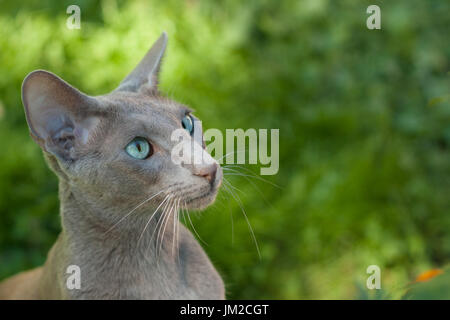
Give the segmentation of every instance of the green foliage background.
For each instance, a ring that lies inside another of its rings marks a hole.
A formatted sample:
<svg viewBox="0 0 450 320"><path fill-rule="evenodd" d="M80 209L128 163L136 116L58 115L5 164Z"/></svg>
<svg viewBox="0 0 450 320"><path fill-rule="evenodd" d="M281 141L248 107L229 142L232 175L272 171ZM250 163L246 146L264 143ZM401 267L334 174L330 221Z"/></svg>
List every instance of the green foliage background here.
<svg viewBox="0 0 450 320"><path fill-rule="evenodd" d="M169 46L162 72L162 91L194 108L206 128L280 128L280 171L276 176L265 177L282 188L255 180L261 194L244 178L228 177L238 189L258 241L262 256L260 260L238 203L222 193L215 205L193 220L197 231L208 244L204 247L226 282L229 298L313 299L336 298L345 299L374 297L365 288L367 266L374 264L381 266L384 297L399 298L407 284L419 273L429 268L445 266L450 256L450 159L449 56L450 2L446 0L422 1L415 0L379 1L283 0L212 1L204 0L168 1L0 1L0 279L42 263L60 228L58 213L57 178L47 169L40 151L29 137L20 97L21 82L27 73L35 69L51 70L85 92L94 95L111 91L140 59L163 29L169 33ZM82 30L66 29L66 8L72 4L80 5L82 15ZM366 8L377 3L382 9L382 30L368 30Z"/></svg>

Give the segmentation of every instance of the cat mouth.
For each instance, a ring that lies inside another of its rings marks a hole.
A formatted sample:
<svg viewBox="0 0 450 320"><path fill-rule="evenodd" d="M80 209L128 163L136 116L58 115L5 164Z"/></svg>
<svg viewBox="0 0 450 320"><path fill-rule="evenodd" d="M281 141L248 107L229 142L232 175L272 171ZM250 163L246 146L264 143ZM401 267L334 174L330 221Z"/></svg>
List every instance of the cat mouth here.
<svg viewBox="0 0 450 320"><path fill-rule="evenodd" d="M220 182L218 183L213 185L205 192L203 194L186 199L185 204L191 209L203 209L213 203L217 195L219 187L221 183Z"/></svg>
<svg viewBox="0 0 450 320"><path fill-rule="evenodd" d="M209 197L213 195L216 193L216 189L215 191L212 187L211 190L210 190L204 194L196 197L194 197L186 201L186 204L189 204L198 200L204 199Z"/></svg>

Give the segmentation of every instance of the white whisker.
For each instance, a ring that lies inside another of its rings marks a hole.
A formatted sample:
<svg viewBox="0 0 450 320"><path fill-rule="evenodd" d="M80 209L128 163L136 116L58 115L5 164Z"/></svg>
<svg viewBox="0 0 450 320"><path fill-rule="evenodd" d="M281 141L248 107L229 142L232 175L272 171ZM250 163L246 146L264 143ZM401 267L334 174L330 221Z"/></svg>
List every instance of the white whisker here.
<svg viewBox="0 0 450 320"><path fill-rule="evenodd" d="M165 191L169 189L169 187L168 187L151 196L142 202L128 213L123 217L109 229L104 233L106 234L108 233L114 228L121 222L135 211L143 205L158 195Z"/></svg>
<svg viewBox="0 0 450 320"><path fill-rule="evenodd" d="M176 222L177 214L179 207L180 199L177 200L179 201L177 201L173 215L173 227L172 244L172 255L174 254L175 246L175 240L177 223Z"/></svg>
<svg viewBox="0 0 450 320"><path fill-rule="evenodd" d="M246 150L242 150L234 151L230 152L221 157L221 158L215 160L219 161L223 159L229 155L233 154L237 154L248 151L248 149L244 149Z"/></svg>
<svg viewBox="0 0 450 320"><path fill-rule="evenodd" d="M209 246L200 236L196 230L192 221L190 217L189 211L187 210L186 209L186 214L187 216L191 226L194 232L200 241L204 243L205 245Z"/></svg>
<svg viewBox="0 0 450 320"><path fill-rule="evenodd" d="M170 219L170 216L172 213L177 199L175 198L170 207L169 211L166 213L165 214L166 216L161 226L162 229L161 240L160 239L159 250L157 255L159 258L162 249L163 247L163 243L165 231L167 226ZM162 226L163 224L164 226L163 228ZM159 238L158 236L157 240Z"/></svg>
<svg viewBox="0 0 450 320"><path fill-rule="evenodd" d="M164 199L158 206L154 211L148 220L138 240L138 244L143 236L149 224L152 219L156 214L158 209L170 198L170 195L167 195Z"/></svg>
<svg viewBox="0 0 450 320"><path fill-rule="evenodd" d="M231 188L227 185L227 181L225 181L224 187L232 196L236 201L240 207L248 226L253 240L255 244L259 258L261 259L261 256L258 244L254 233L249 220L247 216L241 200L240 199L239 195L235 194Z"/></svg>
<svg viewBox="0 0 450 320"><path fill-rule="evenodd" d="M172 200L172 195L169 200L170 201L167 201L160 214L156 225L152 233L152 235L150 239L150 243L152 243L153 238L156 234L159 229L162 224L163 219L165 215L165 213L167 209L170 205ZM156 252L157 245L155 245L155 250ZM158 237L157 235L156 242L157 244Z"/></svg>
<svg viewBox="0 0 450 320"><path fill-rule="evenodd" d="M228 173L224 172L224 175L233 176L239 176L253 178L262 181L271 185L279 189L283 189L281 187L274 183L259 176L254 174L252 175L243 173L236 170L232 168L224 167L221 168L225 171L231 171L231 173Z"/></svg>
<svg viewBox="0 0 450 320"><path fill-rule="evenodd" d="M267 199L264 195L263 193L254 182L247 177L245 176L243 176L244 179L251 184L254 189L259 193L267 205L273 209L273 207L272 205ZM233 169L230 168L225 168L231 170ZM232 170L234 171L239 172L238 170ZM247 170L251 172L251 170L249 170L247 169ZM242 168L242 169L246 169L247 168ZM229 176L228 173L227 176ZM225 177L224 178L225 180Z"/></svg>

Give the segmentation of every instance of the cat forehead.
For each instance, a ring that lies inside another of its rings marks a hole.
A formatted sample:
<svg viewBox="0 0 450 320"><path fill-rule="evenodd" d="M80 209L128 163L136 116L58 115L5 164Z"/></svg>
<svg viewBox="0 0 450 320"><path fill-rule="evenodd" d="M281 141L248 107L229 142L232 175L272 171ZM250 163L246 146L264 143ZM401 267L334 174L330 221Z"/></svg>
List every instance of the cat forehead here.
<svg viewBox="0 0 450 320"><path fill-rule="evenodd" d="M192 112L192 110L186 106L163 96L155 95L146 95L135 93L125 93L119 92L117 93L112 93L106 96L99 97L101 102L105 105L106 108L111 109L116 113L124 117L132 117L138 119L144 119L147 117L156 115L165 116L177 119L181 118L186 114Z"/></svg>

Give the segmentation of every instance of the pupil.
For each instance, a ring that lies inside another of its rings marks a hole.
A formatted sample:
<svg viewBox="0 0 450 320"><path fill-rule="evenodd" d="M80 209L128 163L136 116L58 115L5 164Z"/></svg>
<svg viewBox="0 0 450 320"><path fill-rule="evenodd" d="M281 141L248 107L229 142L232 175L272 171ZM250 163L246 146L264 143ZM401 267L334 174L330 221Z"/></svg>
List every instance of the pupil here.
<svg viewBox="0 0 450 320"><path fill-rule="evenodd" d="M140 144L137 144L137 148L140 153L142 151L141 146Z"/></svg>

